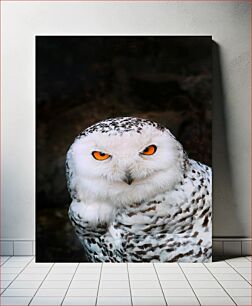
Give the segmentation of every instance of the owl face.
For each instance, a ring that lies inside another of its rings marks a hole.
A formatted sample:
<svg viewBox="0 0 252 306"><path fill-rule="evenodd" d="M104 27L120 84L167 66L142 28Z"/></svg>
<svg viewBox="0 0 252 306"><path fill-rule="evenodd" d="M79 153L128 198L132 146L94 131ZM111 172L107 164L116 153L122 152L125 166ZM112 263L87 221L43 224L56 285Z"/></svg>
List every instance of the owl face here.
<svg viewBox="0 0 252 306"><path fill-rule="evenodd" d="M123 133L104 133L97 131L91 133L84 137L77 138L69 150L68 156L74 175L78 194L82 201L95 199L112 202L116 205L142 201L163 191L168 189L181 180L181 163L183 156L183 151L181 146L174 138L168 130L160 130L152 126L146 126L140 133L134 130Z"/></svg>

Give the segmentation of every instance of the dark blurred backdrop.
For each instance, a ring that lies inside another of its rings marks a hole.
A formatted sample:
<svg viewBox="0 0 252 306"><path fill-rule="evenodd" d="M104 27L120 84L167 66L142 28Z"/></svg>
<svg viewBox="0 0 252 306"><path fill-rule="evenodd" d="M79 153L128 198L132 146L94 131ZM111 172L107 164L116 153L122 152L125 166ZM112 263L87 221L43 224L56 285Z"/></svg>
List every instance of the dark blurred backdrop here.
<svg viewBox="0 0 252 306"><path fill-rule="evenodd" d="M98 36L94 37L80 36L36 36L36 261L60 261L69 262L86 260L84 252L68 219L67 211L71 201L66 187L65 170L65 160L66 152L76 136L87 127L98 121L111 117L126 116L134 116L151 119L167 126L182 144L190 157L211 166L211 116L212 94L212 40L210 36Z"/></svg>

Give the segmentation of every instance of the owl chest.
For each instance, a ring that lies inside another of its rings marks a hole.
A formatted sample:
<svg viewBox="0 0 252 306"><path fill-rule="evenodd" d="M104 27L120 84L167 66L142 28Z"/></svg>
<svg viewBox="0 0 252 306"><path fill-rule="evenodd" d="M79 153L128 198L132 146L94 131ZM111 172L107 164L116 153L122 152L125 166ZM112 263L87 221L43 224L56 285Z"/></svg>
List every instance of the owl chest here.
<svg viewBox="0 0 252 306"><path fill-rule="evenodd" d="M156 198L151 201L144 203L138 207L131 207L117 215L116 220L113 225L116 230L120 231L121 235L126 237L130 237L135 236L144 237L148 235L156 235L162 233L166 233L172 230L174 233L174 229L178 226L178 218L176 218L183 210L185 204L185 200L178 197L175 203L173 199L167 196L162 198Z"/></svg>

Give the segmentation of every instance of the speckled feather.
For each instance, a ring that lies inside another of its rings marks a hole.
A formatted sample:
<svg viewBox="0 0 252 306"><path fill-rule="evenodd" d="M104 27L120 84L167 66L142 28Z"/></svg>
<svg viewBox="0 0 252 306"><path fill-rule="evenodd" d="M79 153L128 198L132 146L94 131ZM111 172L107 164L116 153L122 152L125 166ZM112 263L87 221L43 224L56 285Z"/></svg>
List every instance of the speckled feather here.
<svg viewBox="0 0 252 306"><path fill-rule="evenodd" d="M181 168L183 172L183 179L176 184L172 189L157 195L147 200L131 203L117 208L113 219L108 223L100 223L95 226L84 220L70 205L69 216L71 221L90 261L95 262L205 262L211 261L212 251L212 243L211 239L212 223L211 219L212 215L212 177L211 168L188 158L183 151L183 164ZM141 133L144 128L149 125L162 131L167 130L155 122L137 118L121 118L109 119L94 125L84 131L77 138L84 137L97 131L111 135L126 133L130 131ZM67 173L69 190L72 198L78 201L78 193L71 188L72 171L67 162Z"/></svg>

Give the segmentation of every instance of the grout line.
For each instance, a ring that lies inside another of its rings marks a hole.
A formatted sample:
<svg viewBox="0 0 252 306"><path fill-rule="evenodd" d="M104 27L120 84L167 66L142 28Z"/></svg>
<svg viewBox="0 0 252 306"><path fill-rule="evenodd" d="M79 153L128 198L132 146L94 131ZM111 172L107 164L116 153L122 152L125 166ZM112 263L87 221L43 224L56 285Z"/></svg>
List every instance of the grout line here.
<svg viewBox="0 0 252 306"><path fill-rule="evenodd" d="M8 259L2 263L1 263L0 267L4 267L2 266L7 262L13 257L15 256L7 256L6 255L7 258L8 257ZM5 257L4 255L0 257Z"/></svg>
<svg viewBox="0 0 252 306"><path fill-rule="evenodd" d="M158 273L156 269L156 267L154 263L152 263L153 266L156 273L159 284L163 295L163 297L165 301L166 305L168 305L164 292L160 281Z"/></svg>
<svg viewBox="0 0 252 306"><path fill-rule="evenodd" d="M50 268L48 272L47 272L45 276L41 282L41 283L35 292L33 296L28 305L30 305L30 304L34 298L38 291L41 287L46 278L52 269L55 264L54 262L53 264Z"/></svg>
<svg viewBox="0 0 252 306"><path fill-rule="evenodd" d="M20 270L20 271L16 276L4 290L0 295L2 298L2 294L6 291L5 290L9 288L9 287L16 279L25 269L31 262L33 259L32 257L31 260L24 266L25 267ZM14 257L13 255L12 257Z"/></svg>
<svg viewBox="0 0 252 306"><path fill-rule="evenodd" d="M189 285L193 292L196 298L199 303L200 306L201 304L201 303L199 299L192 286L184 271L179 263L177 263L180 268L186 279L189 284Z"/></svg>
<svg viewBox="0 0 252 306"><path fill-rule="evenodd" d="M131 290L130 275L129 274L128 263L125 263L127 268L128 277L129 287L130 293L131 305L133 305L132 293Z"/></svg>
<svg viewBox="0 0 252 306"><path fill-rule="evenodd" d="M208 268L204 263L203 264L205 267L215 279L219 284L221 287L227 294L235 304L236 306L237 304L234 300L232 296L230 295L229 294L219 281L215 276Z"/></svg>
<svg viewBox="0 0 252 306"><path fill-rule="evenodd" d="M73 275L70 281L67 289L64 296L62 301L61 304L62 305L66 297L68 291L72 282L75 275L80 264L79 262L74 272L73 271Z"/></svg>
<svg viewBox="0 0 252 306"><path fill-rule="evenodd" d="M96 296L95 305L97 305L98 300L98 296L100 285L102 272L103 266L103 262L101 265L100 271L100 275L98 283L97 293Z"/></svg>
<svg viewBox="0 0 252 306"><path fill-rule="evenodd" d="M235 273L239 274L250 286L252 286L248 280L244 277L243 276L239 271L237 271L231 264L230 265L228 261L226 261L229 266L233 269ZM251 271L248 273L251 274Z"/></svg>

